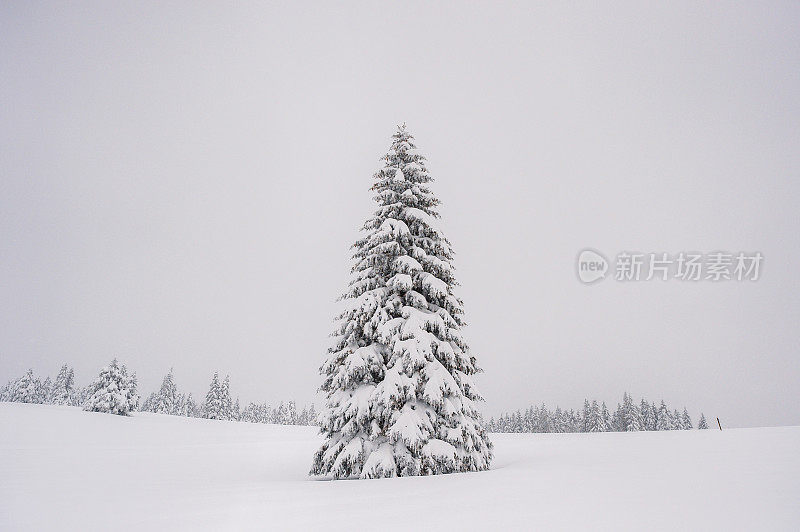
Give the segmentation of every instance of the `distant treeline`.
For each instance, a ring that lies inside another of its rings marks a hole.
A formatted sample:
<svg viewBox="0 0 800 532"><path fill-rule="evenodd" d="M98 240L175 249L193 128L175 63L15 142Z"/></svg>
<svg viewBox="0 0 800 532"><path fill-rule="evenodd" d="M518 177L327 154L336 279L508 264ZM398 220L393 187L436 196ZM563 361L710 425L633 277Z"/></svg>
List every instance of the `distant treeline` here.
<svg viewBox="0 0 800 532"><path fill-rule="evenodd" d="M104 369L99 378L90 384L82 387L75 384L74 369L64 364L55 379L37 377L31 369L20 377L9 382L0 389L0 401L11 402L78 406L100 411L110 411L108 407L98 407L97 397L109 396L111 403L126 405L112 413L127 413L139 411L200 418L291 425L316 425L316 412L313 404L298 411L294 401L281 402L274 408L265 403L250 403L241 410L239 399L232 400L229 377L220 380L218 372L214 374L204 401L198 403L190 393L181 393L176 386L172 369L165 376L159 389L151 394L140 404L136 388L136 376L132 373L128 376L126 367L114 361L109 367ZM125 398L115 397L108 389L120 390L122 378L127 394Z"/></svg>
<svg viewBox="0 0 800 532"><path fill-rule="evenodd" d="M486 424L489 432L522 433L555 433L644 431L685 430L694 428L691 418L686 408L681 412L669 409L663 400L657 405L644 399L638 404L634 403L630 395L624 392L622 403L618 404L612 415L604 402L600 404L594 399L591 403L586 399L582 411L565 410L558 407L552 412L544 404L539 407L532 406L523 412L505 413L498 418L491 418ZM708 429L705 416L701 413L697 429Z"/></svg>

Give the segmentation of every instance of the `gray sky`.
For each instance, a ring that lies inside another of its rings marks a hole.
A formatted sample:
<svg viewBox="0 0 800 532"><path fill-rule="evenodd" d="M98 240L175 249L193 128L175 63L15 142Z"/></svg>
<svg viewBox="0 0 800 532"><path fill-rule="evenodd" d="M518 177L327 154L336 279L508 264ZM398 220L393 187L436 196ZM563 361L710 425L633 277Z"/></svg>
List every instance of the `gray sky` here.
<svg viewBox="0 0 800 532"><path fill-rule="evenodd" d="M800 238L800 5L794 2L617 4L600 7L545 4L303 3L63 3L3 2L0 13L0 382L32 369L51 375L69 361L83 385L115 355L135 369L147 394L173 365L178 386L202 396L214 370L231 373L233 391L245 401L312 400L338 296L349 278L349 246L373 208L368 187L396 124L405 120L425 155L443 206L443 225L455 249L471 344L485 372L479 379L487 415L540 402L578 408L586 395L617 404L624 390L722 419L728 426L800 424L800 358L798 351ZM613 256L618 252L759 251L766 257L757 283L603 282L587 287L576 280L574 258L586 246Z"/></svg>

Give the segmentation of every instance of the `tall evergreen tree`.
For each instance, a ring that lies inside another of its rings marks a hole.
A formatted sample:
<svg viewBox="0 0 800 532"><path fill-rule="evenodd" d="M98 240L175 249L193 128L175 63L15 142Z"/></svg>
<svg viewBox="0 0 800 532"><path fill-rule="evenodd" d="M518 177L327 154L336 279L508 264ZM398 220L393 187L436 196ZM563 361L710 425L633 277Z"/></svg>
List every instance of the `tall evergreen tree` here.
<svg viewBox="0 0 800 532"><path fill-rule="evenodd" d="M698 429L702 429L705 430L709 428L705 417L703 413L701 413L701 415L700 419L698 423Z"/></svg>
<svg viewBox="0 0 800 532"><path fill-rule="evenodd" d="M398 127L381 169L374 176L373 192L379 209L364 225L365 236L354 244L352 279L343 298L349 307L339 316L335 343L321 368L326 404L320 419L324 443L315 456L310 474L365 478L420 475L488 469L493 449L474 402L481 400L471 378L480 370L462 335L463 303L454 293L455 282L451 246L437 225L439 201L428 186L432 179L425 166L425 158L417 152L412 137L404 125Z"/></svg>

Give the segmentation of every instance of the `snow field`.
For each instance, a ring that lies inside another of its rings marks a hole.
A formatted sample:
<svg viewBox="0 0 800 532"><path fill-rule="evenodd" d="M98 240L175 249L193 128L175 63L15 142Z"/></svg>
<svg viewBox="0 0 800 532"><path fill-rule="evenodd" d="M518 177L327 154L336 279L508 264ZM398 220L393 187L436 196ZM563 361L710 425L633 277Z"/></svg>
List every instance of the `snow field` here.
<svg viewBox="0 0 800 532"><path fill-rule="evenodd" d="M325 481L306 476L321 438L312 427L252 424L141 413L126 417L80 411L77 407L0 403L0 530L342 530L347 529L510 530L799 530L800 522L800 427L591 434L492 434L496 454L491 471L415 478Z"/></svg>

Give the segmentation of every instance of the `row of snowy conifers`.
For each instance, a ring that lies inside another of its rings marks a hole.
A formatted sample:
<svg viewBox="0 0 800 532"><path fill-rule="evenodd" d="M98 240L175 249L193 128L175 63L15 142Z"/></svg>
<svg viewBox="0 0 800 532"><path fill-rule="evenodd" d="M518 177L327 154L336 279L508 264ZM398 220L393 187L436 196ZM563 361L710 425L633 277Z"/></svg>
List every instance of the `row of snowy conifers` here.
<svg viewBox="0 0 800 532"><path fill-rule="evenodd" d="M128 416L135 411L141 411L200 418L295 425L315 425L316 413L313 405L298 412L294 402L280 403L277 408L271 408L265 403L250 403L242 410L237 399L232 401L229 376L220 381L218 373L214 374L204 403L197 403L190 393L180 393L175 383L172 369L164 378L159 390L151 394L140 404L135 373L129 372L126 366L115 359L110 365L102 370L98 378L86 387L75 386L74 369L64 364L54 381L49 376L42 380L31 370L0 388L0 401L13 402L80 406L87 410Z"/></svg>
<svg viewBox="0 0 800 532"><path fill-rule="evenodd" d="M540 407L531 406L524 412L502 414L498 419L491 418L487 424L489 432L526 433L531 432L546 433L602 432L611 431L621 432L634 431L688 430L694 428L691 418L686 408L681 413L676 409L671 411L662 399L659 406L644 399L637 405L628 393L624 393L622 403L618 403L615 413L610 414L605 402L599 403L595 400L591 402L585 399L582 411L566 410L556 407L555 411L550 411L544 404ZM697 429L709 429L705 417L702 412Z"/></svg>

